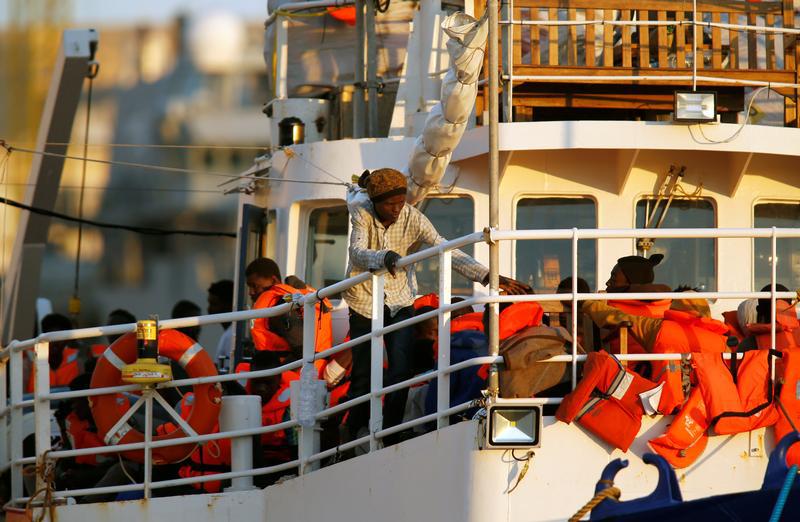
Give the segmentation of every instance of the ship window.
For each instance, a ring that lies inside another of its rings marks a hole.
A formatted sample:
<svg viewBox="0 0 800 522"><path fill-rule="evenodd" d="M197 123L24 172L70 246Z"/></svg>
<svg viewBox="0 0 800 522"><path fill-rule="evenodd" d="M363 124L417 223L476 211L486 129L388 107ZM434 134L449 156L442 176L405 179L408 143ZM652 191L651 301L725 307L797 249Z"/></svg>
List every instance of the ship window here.
<svg viewBox="0 0 800 522"><path fill-rule="evenodd" d="M537 293L553 293L562 279L571 276L571 240L526 240L516 242L516 278L534 288ZM516 226L517 230L538 229L596 228L596 204L594 200L587 198L552 197L554 198L526 198L519 201L516 211ZM578 275L586 280L592 290L597 287L596 266L597 249L596 240L578 240Z"/></svg>
<svg viewBox="0 0 800 522"><path fill-rule="evenodd" d="M337 283L344 279L346 267L348 239L348 212L346 204L314 209L310 212L309 218L305 278L307 283L317 289Z"/></svg>
<svg viewBox="0 0 800 522"><path fill-rule="evenodd" d="M669 285L674 288L681 285L688 285L704 291L716 291L716 239L708 238L665 238L656 240L648 255L659 253L665 255L664 259L655 271L655 282ZM702 199L673 199L660 228L712 228L716 227L714 208L711 201ZM655 200L645 199L638 202L636 208L636 228L644 228L647 215L651 212ZM664 206L663 201L654 218L655 222L660 221Z"/></svg>
<svg viewBox="0 0 800 522"><path fill-rule="evenodd" d="M448 197L430 197L425 199L418 209L430 220L441 236L448 240L455 239L474 232L474 203L471 197L465 196ZM439 261L434 257L416 264L415 268L419 294L422 295L433 292L438 292ZM473 295L473 282L454 271L452 277L452 295ZM469 245L460 249L465 253L472 256L474 252L474 245ZM431 245L421 245L422 249Z"/></svg>
<svg viewBox="0 0 800 522"><path fill-rule="evenodd" d="M777 263L776 272L777 282L791 288L800 288L800 238L779 238L776 242ZM754 224L755 228L783 227L800 228L800 203L764 203L755 205ZM760 289L771 283L771 238L756 238L754 242L754 289Z"/></svg>

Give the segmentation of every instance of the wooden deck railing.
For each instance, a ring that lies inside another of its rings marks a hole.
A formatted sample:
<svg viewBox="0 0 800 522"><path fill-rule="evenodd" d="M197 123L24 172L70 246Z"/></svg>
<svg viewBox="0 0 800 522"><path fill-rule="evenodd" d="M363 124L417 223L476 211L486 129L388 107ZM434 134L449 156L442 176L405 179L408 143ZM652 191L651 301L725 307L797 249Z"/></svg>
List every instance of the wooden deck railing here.
<svg viewBox="0 0 800 522"><path fill-rule="evenodd" d="M543 84L569 83L563 88L583 84L578 90L589 91L601 108L643 108L641 98L626 105L623 94L634 91L630 87L643 85L682 86L688 82L656 78L663 76L690 76L695 67L693 49L696 38L698 76L795 84L799 83L797 35L715 26L711 24L795 28L793 0L697 0L697 20L701 25L692 25L693 5L689 0L506 0L500 18L508 22L501 26L504 41L513 43L513 51L502 51L506 92L511 79L514 92L513 107L536 107L538 97L544 106L557 107L559 102L551 91L545 98L533 94L547 91ZM796 103L797 89L783 88L780 93L788 96L785 117L787 125L798 126ZM656 110L667 110L667 95L652 89L653 98L644 108ZM697 81L700 87L718 87L726 93L744 92L742 87L733 87L721 81ZM741 111L741 104L729 96L721 110ZM620 77L612 81L595 79L575 80L575 76ZM590 109L589 100L576 105L574 95L562 102ZM562 22L560 26L523 24L527 21ZM476 0L476 13L482 14L486 0ZM611 22L647 22L653 25L619 25ZM603 84L597 93L586 86ZM646 76L650 78L646 83L631 77ZM609 86L620 86L616 91Z"/></svg>

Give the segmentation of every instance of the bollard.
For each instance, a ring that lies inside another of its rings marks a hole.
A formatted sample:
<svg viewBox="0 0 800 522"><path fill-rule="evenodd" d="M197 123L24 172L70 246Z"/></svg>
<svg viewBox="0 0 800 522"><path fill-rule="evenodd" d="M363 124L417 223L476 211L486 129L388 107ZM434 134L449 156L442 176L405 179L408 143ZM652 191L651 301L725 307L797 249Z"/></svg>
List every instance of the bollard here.
<svg viewBox="0 0 800 522"><path fill-rule="evenodd" d="M220 425L220 431L234 431L261 427L261 397L254 395L237 395L235 396L223 396L219 421ZM231 472L245 471L253 469L253 444L251 435L243 437L235 437L231 439ZM233 478L230 487L224 491L239 491L255 489L252 476Z"/></svg>

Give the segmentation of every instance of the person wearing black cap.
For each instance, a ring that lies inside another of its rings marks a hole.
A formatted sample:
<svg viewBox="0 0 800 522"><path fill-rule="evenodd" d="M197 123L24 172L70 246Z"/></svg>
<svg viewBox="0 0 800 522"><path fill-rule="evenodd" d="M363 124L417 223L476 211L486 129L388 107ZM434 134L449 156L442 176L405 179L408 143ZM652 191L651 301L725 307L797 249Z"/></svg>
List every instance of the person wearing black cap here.
<svg viewBox="0 0 800 522"><path fill-rule="evenodd" d="M606 283L606 289L610 292L617 290L624 289L634 284L640 285L653 283L655 278L654 273L654 267L661 263L664 257L662 254L654 254L648 258L640 256L626 256L618 259L617 263L612 270L609 280Z"/></svg>
<svg viewBox="0 0 800 522"><path fill-rule="evenodd" d="M407 180L405 175L391 167L363 172L358 183L367 193L369 200L349 207L352 229L349 244L349 264L346 276L352 277L362 273L384 269L390 273L384 280L384 325L390 325L414 317L413 305L417 291L414 267L397 268L398 261L419 245L435 245L446 241L423 213L406 203ZM385 385L391 385L412 377L412 329L402 328L384 336L389 364ZM343 296L350 309L350 337L355 338L371 332L372 296L371 281L366 281L345 291ZM366 342L353 348L353 363L349 396L353 398L369 392L370 380L370 344ZM488 283L489 270L470 256L455 249L452 253L452 269L470 280L484 285ZM390 427L399 423L403 416L408 390L404 389L387 396L385 402L384 427ZM351 409L348 420L351 437L356 435L367 426L369 406L366 402ZM532 293L530 288L510 278L500 277L500 288L510 294Z"/></svg>

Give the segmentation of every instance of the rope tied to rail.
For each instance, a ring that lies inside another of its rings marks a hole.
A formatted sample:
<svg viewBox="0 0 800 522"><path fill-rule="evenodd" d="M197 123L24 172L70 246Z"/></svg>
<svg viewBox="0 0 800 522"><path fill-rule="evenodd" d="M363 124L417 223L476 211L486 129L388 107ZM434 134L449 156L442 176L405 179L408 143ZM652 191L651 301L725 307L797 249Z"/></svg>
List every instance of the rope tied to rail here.
<svg viewBox="0 0 800 522"><path fill-rule="evenodd" d="M46 450L37 460L35 468L35 474L39 482L43 485L36 490L27 501L25 511L32 512L33 505L41 496L41 510L35 522L43 522L47 513L51 522L56 520L54 500L56 463L58 459L48 458L48 453L52 450Z"/></svg>
<svg viewBox="0 0 800 522"><path fill-rule="evenodd" d="M611 498L618 501L621 495L621 491L618 487L614 486L612 480L600 480L599 483L607 484L608 487L600 491L569 519L569 522L578 522L586 515L591 512L594 508L606 499Z"/></svg>

